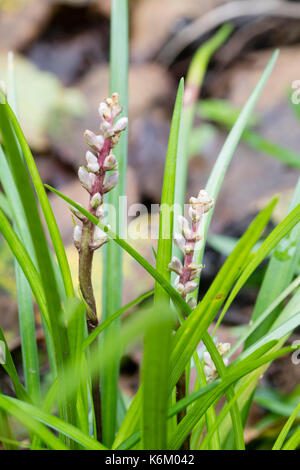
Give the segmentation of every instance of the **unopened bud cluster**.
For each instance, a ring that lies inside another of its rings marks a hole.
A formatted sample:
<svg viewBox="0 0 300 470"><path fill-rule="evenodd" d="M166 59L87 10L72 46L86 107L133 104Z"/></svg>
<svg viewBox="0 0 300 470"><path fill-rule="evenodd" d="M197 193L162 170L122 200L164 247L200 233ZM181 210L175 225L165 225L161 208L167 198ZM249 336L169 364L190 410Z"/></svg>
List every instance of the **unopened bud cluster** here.
<svg viewBox="0 0 300 470"><path fill-rule="evenodd" d="M206 379L208 383L214 380L217 376L217 371L214 363L208 351L205 351L203 357L205 365L204 366L204 371ZM231 346L230 343L217 343L217 349L219 353L222 357L228 352L229 352ZM224 365L228 365L228 361L225 357L224 361Z"/></svg>
<svg viewBox="0 0 300 470"><path fill-rule="evenodd" d="M191 219L191 224L184 216L178 216L178 224L180 228L180 233L174 233L174 241L181 251L182 251L184 259L182 263L178 257L173 257L169 265L169 269L177 274L175 282L175 287L181 296L185 299L188 294L194 291L197 287L197 282L195 282L204 266L202 265L197 265L193 263L194 254L196 242L201 238L198 232L199 227L203 214L210 210L214 203L213 199L210 198L205 190L201 190L198 195L198 197L191 197L189 201L189 215ZM196 307L196 302L194 298L190 298L188 302L192 309Z"/></svg>
<svg viewBox="0 0 300 470"><path fill-rule="evenodd" d="M126 129L129 120L125 117L119 118L115 123L115 118L123 111L119 104L119 95L115 92L111 97L100 103L99 109L100 121L100 131L98 135L89 130L85 130L85 136L87 143L91 149L86 152L86 166L81 166L78 172L78 176L82 186L89 192L90 198L89 211L100 220L104 218L103 198L104 194L112 190L117 184L119 179L118 164L115 156L111 150L117 145L121 132ZM76 223L74 230L74 242L76 247L80 250L82 235L82 225L87 224L87 219L78 211L71 208L72 212L82 224ZM92 230L93 231L89 246L91 250L95 250L104 244L108 239L106 234L98 227L94 226ZM108 171L111 174L107 175Z"/></svg>

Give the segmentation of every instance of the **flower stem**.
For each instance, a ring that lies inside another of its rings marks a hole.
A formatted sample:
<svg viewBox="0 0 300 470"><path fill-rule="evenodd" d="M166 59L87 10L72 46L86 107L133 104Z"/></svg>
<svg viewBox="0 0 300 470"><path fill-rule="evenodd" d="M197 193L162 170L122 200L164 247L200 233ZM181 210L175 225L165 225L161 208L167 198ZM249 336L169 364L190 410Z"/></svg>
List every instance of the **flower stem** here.
<svg viewBox="0 0 300 470"><path fill-rule="evenodd" d="M87 321L89 330L93 330L98 324L98 320L97 316L96 305L94 296L92 282L92 270L93 252L90 247L90 243L93 235L93 224L88 220L83 223L81 243L79 251L79 284L81 293L88 307L87 312Z"/></svg>
<svg viewBox="0 0 300 470"><path fill-rule="evenodd" d="M116 186L119 178L118 163L112 149L117 145L121 132L127 128L128 119L123 117L114 122L116 117L123 111L119 104L119 93L113 93L111 97L100 103L99 108L100 122L100 134L96 135L90 130L85 131L86 140L91 149L86 152L87 167L81 166L78 171L79 179L84 189L88 191L90 196L89 205L89 212L100 220L104 218L103 196ZM78 212L71 209L73 214L79 221L74 228L74 243L79 253L79 285L82 297L86 305L86 318L89 335L99 324L92 282L92 264L94 251L108 241L107 235L97 226L92 223ZM101 442L103 433L102 428L101 396L100 389L100 376L96 373L91 379L97 439ZM98 343L90 346L90 354L99 356ZM106 172L113 172L107 177Z"/></svg>
<svg viewBox="0 0 300 470"><path fill-rule="evenodd" d="M87 325L89 335L98 325L98 320L95 300L92 283L92 272L93 250L89 247L93 236L93 224L89 221L84 221L82 229L82 234L81 243L79 251L79 284L82 295L87 305ZM96 433L98 441L102 442L102 430L101 407L100 377L98 373L91 378L92 386L92 394L96 427ZM98 353L98 344L91 345L90 349L91 355L95 352Z"/></svg>

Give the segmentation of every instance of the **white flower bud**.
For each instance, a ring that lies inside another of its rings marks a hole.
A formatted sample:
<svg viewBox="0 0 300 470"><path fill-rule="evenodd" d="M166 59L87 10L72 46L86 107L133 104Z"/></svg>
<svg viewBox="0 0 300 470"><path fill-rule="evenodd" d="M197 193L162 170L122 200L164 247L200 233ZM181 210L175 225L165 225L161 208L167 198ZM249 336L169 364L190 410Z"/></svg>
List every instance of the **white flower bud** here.
<svg viewBox="0 0 300 470"><path fill-rule="evenodd" d="M120 139L120 133L116 134L111 137L111 143L112 147L115 147L118 143Z"/></svg>
<svg viewBox="0 0 300 470"><path fill-rule="evenodd" d="M126 129L126 128L128 125L128 119L127 117L123 117L119 119L118 120L115 124L113 128L113 130L115 133L119 133Z"/></svg>
<svg viewBox="0 0 300 470"><path fill-rule="evenodd" d="M115 172L114 172L104 181L103 188L104 193L105 193L111 190L117 185L119 178L119 172L117 171Z"/></svg>
<svg viewBox="0 0 300 470"><path fill-rule="evenodd" d="M189 240L192 238L192 232L190 228L189 224L186 218L180 215L178 217L178 224L179 226L181 231L186 239Z"/></svg>
<svg viewBox="0 0 300 470"><path fill-rule="evenodd" d="M104 137L101 135L95 135L92 131L88 130L86 130L84 136L85 134L86 141L88 145L98 151L99 151L102 149L104 142Z"/></svg>
<svg viewBox="0 0 300 470"><path fill-rule="evenodd" d="M192 280L197 279L201 271L204 267L204 265L194 265L192 264L188 266L188 268L190 271L190 279Z"/></svg>
<svg viewBox="0 0 300 470"><path fill-rule="evenodd" d="M216 372L209 367L210 366L205 365L203 369L207 382L211 382L216 376Z"/></svg>
<svg viewBox="0 0 300 470"><path fill-rule="evenodd" d="M198 200L199 202L203 207L204 212L208 212L210 210L214 203L214 201L208 194L206 190L200 190L199 194L198 195Z"/></svg>
<svg viewBox="0 0 300 470"><path fill-rule="evenodd" d="M92 192L93 187L95 180L95 176L93 173L89 173L85 168L81 167L80 167L78 171L78 173L79 179L82 185L88 192Z"/></svg>
<svg viewBox="0 0 300 470"><path fill-rule="evenodd" d="M118 168L118 163L114 154L110 153L105 159L104 161L103 168L106 171L110 171Z"/></svg>
<svg viewBox="0 0 300 470"><path fill-rule="evenodd" d="M175 284L174 282L175 288L177 291L181 296L185 295L185 288L183 284L178 281L180 281L180 277L178 276L175 280Z"/></svg>
<svg viewBox="0 0 300 470"><path fill-rule="evenodd" d="M108 241L108 237L106 233L101 229L97 226L95 226L93 236L93 240L90 246L94 250L100 247L105 243Z"/></svg>
<svg viewBox="0 0 300 470"><path fill-rule="evenodd" d="M173 271L174 272L179 275L182 273L183 267L181 261L175 256L173 256L171 261L168 266L169 270Z"/></svg>
<svg viewBox="0 0 300 470"><path fill-rule="evenodd" d="M100 167L98 163L98 159L92 152L88 151L86 153L86 157L88 169L95 173L99 171Z"/></svg>
<svg viewBox="0 0 300 470"><path fill-rule="evenodd" d="M80 246L82 234L82 227L78 225L75 225L73 235L74 245L75 243L76 248L79 248Z"/></svg>
<svg viewBox="0 0 300 470"><path fill-rule="evenodd" d="M106 102L101 102L99 106L99 114L102 119L107 120L111 119L111 109Z"/></svg>
<svg viewBox="0 0 300 470"><path fill-rule="evenodd" d="M111 97L111 99L113 103L114 107L115 106L119 104L119 94L116 92L114 92Z"/></svg>
<svg viewBox="0 0 300 470"><path fill-rule="evenodd" d="M104 133L106 139L107 138L111 136L111 132L112 126L110 122L103 120L100 126L100 130Z"/></svg>
<svg viewBox="0 0 300 470"><path fill-rule="evenodd" d="M93 153L88 150L86 153L85 157L88 165L87 164L88 169L92 171L93 173L97 173L99 171L100 167L98 162L98 158Z"/></svg>
<svg viewBox="0 0 300 470"><path fill-rule="evenodd" d="M101 203L101 206L100 204L96 210L96 216L98 219L102 219L104 216L104 207Z"/></svg>
<svg viewBox="0 0 300 470"><path fill-rule="evenodd" d="M111 98L109 99L112 104L111 103L112 110L112 114L114 118L122 112L122 109L119 104L119 94L117 93L113 93Z"/></svg>
<svg viewBox="0 0 300 470"><path fill-rule="evenodd" d="M190 206L189 209L189 215L193 222L199 222L201 218L201 213L198 207L198 210Z"/></svg>
<svg viewBox="0 0 300 470"><path fill-rule="evenodd" d="M91 172L96 173L99 171L100 167L98 163L93 163L95 164L90 163L92 164L88 164L88 168Z"/></svg>
<svg viewBox="0 0 300 470"><path fill-rule="evenodd" d="M98 192L96 193L95 193L91 199L90 203L92 208L96 210L101 203L102 205L103 199L100 193Z"/></svg>
<svg viewBox="0 0 300 470"><path fill-rule="evenodd" d="M175 243L182 252L185 253L186 244L186 240L185 239L182 235L183 234L176 233L175 232L173 238Z"/></svg>
<svg viewBox="0 0 300 470"><path fill-rule="evenodd" d="M205 351L203 355L204 361L206 365L210 367L213 371L216 371L216 368L214 363L211 357L209 352L207 351Z"/></svg>
<svg viewBox="0 0 300 470"><path fill-rule="evenodd" d="M94 237L93 237L95 241L100 241L107 238L108 236L99 226L95 226L94 231Z"/></svg>
<svg viewBox="0 0 300 470"><path fill-rule="evenodd" d="M78 219L82 221L86 220L86 218L79 210L72 206L69 206L70 211L72 212L74 216L78 218ZM77 203L78 204L81 206L81 204Z"/></svg>
<svg viewBox="0 0 300 470"><path fill-rule="evenodd" d="M98 163L98 158L97 160L96 154L95 156L92 152L88 151L86 153L86 158L87 164L94 163Z"/></svg>
<svg viewBox="0 0 300 470"><path fill-rule="evenodd" d="M194 245L191 243L186 243L185 246L185 250L184 252L185 254L189 254L193 252L194 250Z"/></svg>
<svg viewBox="0 0 300 470"><path fill-rule="evenodd" d="M197 198L192 196L189 200L189 204L193 207L192 208L196 210L197 208L197 204L198 206L199 202Z"/></svg>
<svg viewBox="0 0 300 470"><path fill-rule="evenodd" d="M190 281L185 284L185 293L187 294L193 292L198 286L198 284L196 282Z"/></svg>

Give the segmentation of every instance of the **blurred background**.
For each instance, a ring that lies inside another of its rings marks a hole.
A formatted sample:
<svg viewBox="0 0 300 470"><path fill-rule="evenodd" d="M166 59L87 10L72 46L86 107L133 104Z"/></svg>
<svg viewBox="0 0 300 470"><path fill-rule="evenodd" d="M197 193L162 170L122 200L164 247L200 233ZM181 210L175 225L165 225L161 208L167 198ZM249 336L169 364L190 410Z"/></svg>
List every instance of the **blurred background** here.
<svg viewBox="0 0 300 470"><path fill-rule="evenodd" d="M186 74L194 52L226 22L233 24L233 32L227 41L214 55L209 65L201 91L199 105L189 148L188 196L195 195L204 187L211 169L239 110L246 101L275 48L280 48L279 60L257 106L257 112L232 161L215 210L203 274L202 295L220 267L235 241L245 230L254 216L276 192L282 196L272 222L277 223L284 215L299 175L300 163L300 105L291 104L292 83L300 78L300 2L269 0L130 0L129 148L128 191L129 204L142 201L148 208L160 200L164 164L172 111L179 78ZM7 51L14 51L19 114L22 126L33 152L43 181L57 188L78 202L85 203L85 197L76 176L78 166L83 162L86 149L83 133L86 128L96 131L99 125L97 111L99 102L108 95L109 69L110 0L0 0L0 80L6 81ZM15 355L20 353L13 260L5 243L0 239L0 320ZM256 286L261 282L265 265L250 280L228 313L220 330L221 340L234 341L235 332L249 321L257 291ZM264 386L288 396L299 385L300 367L292 364L288 356L275 362L264 379ZM129 301L152 287L152 280L129 258L125 257L125 276L124 303ZM72 244L72 222L65 205L59 198L49 195L65 243L74 277L77 270L77 253ZM137 389L139 355L139 351L124 362L122 372L123 387L131 394ZM275 411L267 405L272 402L262 394L250 420L249 437L258 439L260 432L250 424ZM153 262L152 241L133 241L134 246ZM96 259L94 274L99 301L101 294L101 265ZM37 331L42 346L43 340L37 313ZM2 377L1 387L9 386ZM140 223L149 223L145 217ZM300 337L294 334L291 341Z"/></svg>

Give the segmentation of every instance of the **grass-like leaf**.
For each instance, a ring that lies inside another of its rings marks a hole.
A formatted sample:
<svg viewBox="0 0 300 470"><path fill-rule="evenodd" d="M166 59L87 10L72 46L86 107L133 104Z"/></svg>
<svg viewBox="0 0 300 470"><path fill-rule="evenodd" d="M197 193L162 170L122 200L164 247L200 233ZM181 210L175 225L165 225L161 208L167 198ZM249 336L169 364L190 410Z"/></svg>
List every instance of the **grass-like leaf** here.
<svg viewBox="0 0 300 470"><path fill-rule="evenodd" d="M172 436L169 443L169 447L173 449L179 449L181 444L209 407L218 400L229 386L244 376L257 369L261 366L272 361L276 358L289 353L294 349L292 348L288 347L265 355L257 359L250 357L243 361L243 363L236 365L232 365L225 377L217 383L215 388L204 398L202 394L202 400L199 400L188 412L186 416L179 424L175 435ZM190 394L189 400L194 398L194 396ZM199 392L203 392L204 388Z"/></svg>
<svg viewBox="0 0 300 470"><path fill-rule="evenodd" d="M300 224L293 229L293 230L278 246L270 259L254 309L251 321L255 322L269 306L284 290L292 280L297 268L297 264L300 257ZM268 331L271 326L280 312L280 304L272 313L248 339L245 346L246 348ZM300 179L299 179L289 208L289 212L293 210L300 202ZM286 251L287 255L283 256Z"/></svg>
<svg viewBox="0 0 300 470"><path fill-rule="evenodd" d="M169 392L168 379L169 362L172 332L174 327L174 323L175 317L170 305L166 304L161 313L161 321L155 324L148 329L145 336L144 345L144 351L142 373L142 422L141 426L142 430L142 449L150 449L162 450L166 449L167 441L167 413Z"/></svg>
<svg viewBox="0 0 300 470"><path fill-rule="evenodd" d="M10 397L5 397L0 394L0 407L5 410L27 427L37 433L47 446L53 449L60 450L67 449L57 437L46 428L46 425L57 431L64 434L69 438L77 442L83 446L91 450L105 450L106 448L101 444L83 433L75 427L50 414L45 412L37 407Z"/></svg>
<svg viewBox="0 0 300 470"><path fill-rule="evenodd" d="M176 415L183 409L190 405L194 404L195 406L189 408L188 414L180 423L169 444L169 448L174 449L178 449L188 433L192 430L194 426L201 418L207 410L213 403L217 402L227 389L231 385L252 371L259 372L261 366L275 359L293 351L293 347L288 347L268 353L277 344L276 340L269 343L265 344L247 358L238 364L233 364L227 369L226 374L222 379L220 378L209 384L199 390L192 393L181 400L169 409L168 416L170 418ZM118 449L128 449L134 446L139 442L141 434L138 430L125 441L121 443Z"/></svg>
<svg viewBox="0 0 300 470"><path fill-rule="evenodd" d="M41 440L45 442L50 449L57 450L68 450L68 447L57 437L44 425L35 420L28 411L21 408L19 404L18 400L2 395L0 395L0 408L4 410L12 416L31 431L40 437Z"/></svg>
<svg viewBox="0 0 300 470"><path fill-rule="evenodd" d="M110 93L118 92L120 96L120 102L123 108L123 115L128 116L128 1L111 0L111 30L110 53ZM122 262L122 250L117 245L109 244L104 246L103 269L102 320L106 320L121 308L122 302L123 271ZM100 370L101 391L103 438L106 445L110 446L114 438L116 429L116 415L118 395L118 382L120 358L116 355L112 364ZM121 137L118 146L114 149L118 162L120 176L118 185L107 194L107 202L113 206L118 219L116 230L121 234L125 225L126 212L122 206L122 197L126 192L126 175L127 163L128 131L124 131ZM104 356L120 327L120 320L116 318L103 333L102 344L102 353ZM113 226L115 220L109 219L115 215L110 210L107 223Z"/></svg>
<svg viewBox="0 0 300 470"><path fill-rule="evenodd" d="M300 204L271 232L271 233L264 241L261 246L253 257L242 273L232 291L224 307L220 316L221 320L223 318L229 307L239 291L256 268L262 261L280 241L282 239L299 223L300 219Z"/></svg>
<svg viewBox="0 0 300 470"><path fill-rule="evenodd" d="M230 357L239 347L261 324L273 311L276 307L282 303L300 284L300 276L298 276L275 300L263 313L262 315L257 318L254 322L251 322L247 330L240 336L231 349L227 357Z"/></svg>
<svg viewBox="0 0 300 470"><path fill-rule="evenodd" d="M33 182L49 231L60 268L67 296L72 297L74 296L74 290L69 266L62 240L59 232L55 218L38 171L33 157L25 137L16 117L8 104L4 104L6 117L5 115L4 119L9 119L23 154Z"/></svg>
<svg viewBox="0 0 300 470"><path fill-rule="evenodd" d="M159 235L156 259L156 268L164 277L168 282L171 277L171 273L168 268L172 256L173 234L173 224L174 216L173 209L175 198L176 170L176 162L178 146L179 130L181 115L182 102L184 89L184 82L182 78L179 86L172 120L168 147L166 159L163 186L162 191L160 212ZM156 282L154 297L160 299L165 298L166 295L160 283Z"/></svg>
<svg viewBox="0 0 300 470"><path fill-rule="evenodd" d="M22 270L17 261L15 261L15 268L17 289L18 307L18 312L20 329L23 369L26 389L31 397L36 401L40 401L40 380L38 351L36 337L32 295L30 286ZM14 228L19 236L23 241L28 243L28 249L33 253L32 245L29 233L24 220L21 201L8 167L5 157L1 154L1 165L2 169L0 178L14 215L13 220ZM14 57L11 51L8 55L8 101L14 111L17 116L17 103L14 68Z"/></svg>

